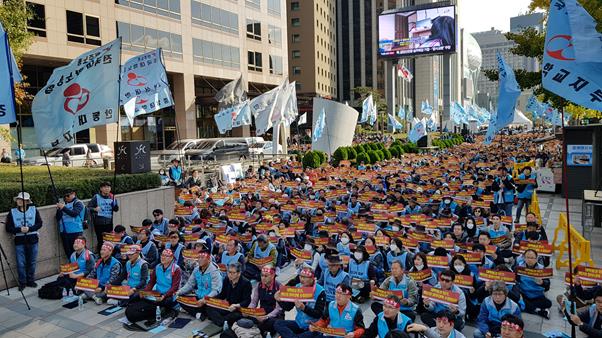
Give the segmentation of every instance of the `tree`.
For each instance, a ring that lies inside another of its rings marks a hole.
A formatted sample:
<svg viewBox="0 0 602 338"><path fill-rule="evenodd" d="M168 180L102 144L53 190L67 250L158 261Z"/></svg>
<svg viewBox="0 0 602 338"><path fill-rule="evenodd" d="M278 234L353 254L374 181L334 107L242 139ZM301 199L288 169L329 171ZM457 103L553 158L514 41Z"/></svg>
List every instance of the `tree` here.
<svg viewBox="0 0 602 338"><path fill-rule="evenodd" d="M515 73L517 81L522 90L533 89L534 93L544 102L548 102L555 108L566 108L566 111L572 113L574 119L579 119L585 117L597 117L602 116L601 112L574 105L563 98L549 91L545 90L542 86L541 72L530 72L520 69L515 69ZM513 33L509 32L505 34L507 39L515 42L515 46L511 50L512 54L528 57L536 58L542 64L545 41L545 31L539 32L533 28L527 28L518 33ZM580 4L591 14L598 23L597 28L599 32L602 28L602 0L579 0ZM531 0L529 7L530 12L541 10L548 12L551 0ZM498 81L499 78L497 69L483 69L484 75L491 81Z"/></svg>

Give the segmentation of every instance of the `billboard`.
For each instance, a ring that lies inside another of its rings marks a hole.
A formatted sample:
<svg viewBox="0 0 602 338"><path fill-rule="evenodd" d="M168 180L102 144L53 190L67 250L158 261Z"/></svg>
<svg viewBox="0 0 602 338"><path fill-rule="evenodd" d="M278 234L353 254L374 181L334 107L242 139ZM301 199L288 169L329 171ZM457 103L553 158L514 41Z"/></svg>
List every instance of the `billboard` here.
<svg viewBox="0 0 602 338"><path fill-rule="evenodd" d="M392 13L383 14L379 16L379 46L378 50L379 56L387 58L396 58L408 56L450 53L456 51L456 37L455 6L444 6L421 9L404 10Z"/></svg>

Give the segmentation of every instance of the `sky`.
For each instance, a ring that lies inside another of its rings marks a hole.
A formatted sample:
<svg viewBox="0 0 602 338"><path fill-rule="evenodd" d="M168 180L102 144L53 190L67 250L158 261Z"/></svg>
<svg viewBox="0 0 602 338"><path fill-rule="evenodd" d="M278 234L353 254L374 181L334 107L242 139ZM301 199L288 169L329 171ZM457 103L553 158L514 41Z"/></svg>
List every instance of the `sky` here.
<svg viewBox="0 0 602 338"><path fill-rule="evenodd" d="M527 12L530 0L460 0L461 12L460 25L470 33L490 30L492 26L497 29L505 32L509 31L510 25L510 17L516 16Z"/></svg>

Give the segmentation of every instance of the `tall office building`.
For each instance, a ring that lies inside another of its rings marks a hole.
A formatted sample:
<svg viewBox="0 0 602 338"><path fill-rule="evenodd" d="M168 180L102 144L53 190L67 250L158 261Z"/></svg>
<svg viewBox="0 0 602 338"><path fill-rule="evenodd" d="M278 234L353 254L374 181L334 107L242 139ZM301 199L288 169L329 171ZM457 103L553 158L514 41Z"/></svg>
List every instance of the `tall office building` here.
<svg viewBox="0 0 602 338"><path fill-rule="evenodd" d="M36 37L24 57L23 73L31 85L29 90L33 95L44 86L54 68L62 66L82 53L121 36L123 40L122 62L136 55L159 47L163 49L164 61L175 102L174 107L137 118L132 129L123 118L120 140L137 139L150 140L152 149L161 149L177 139L219 136L213 117L217 110L214 94L226 83L242 74L251 96L257 95L281 83L288 71L288 63L286 1L282 0L91 0L64 1L45 0L27 0L36 16L27 24ZM117 125L113 124L78 133L78 142L87 141L112 145L117 137ZM22 110L25 143L27 148L36 147L30 105L26 104ZM249 135L249 127L234 129L233 135Z"/></svg>
<svg viewBox="0 0 602 338"><path fill-rule="evenodd" d="M510 32L519 32L524 29L530 27L535 28L538 32L543 32L544 28L543 22L545 17L544 13L538 12L540 13L534 13L512 17L510 19Z"/></svg>

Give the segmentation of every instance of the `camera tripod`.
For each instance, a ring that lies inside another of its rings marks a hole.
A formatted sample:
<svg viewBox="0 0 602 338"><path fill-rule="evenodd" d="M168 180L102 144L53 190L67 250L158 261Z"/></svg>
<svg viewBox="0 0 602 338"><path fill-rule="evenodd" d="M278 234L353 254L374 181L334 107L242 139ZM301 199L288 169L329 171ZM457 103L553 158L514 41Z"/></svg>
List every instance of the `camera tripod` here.
<svg viewBox="0 0 602 338"><path fill-rule="evenodd" d="M17 279L12 268L5 252L1 244L0 245L0 267L2 271L2 274L4 281L7 294L8 295L10 296L10 293L6 276L5 266L3 265L5 260L9 271L11 275L14 280L18 280ZM22 290L19 290L24 301L29 311L31 308Z"/></svg>

